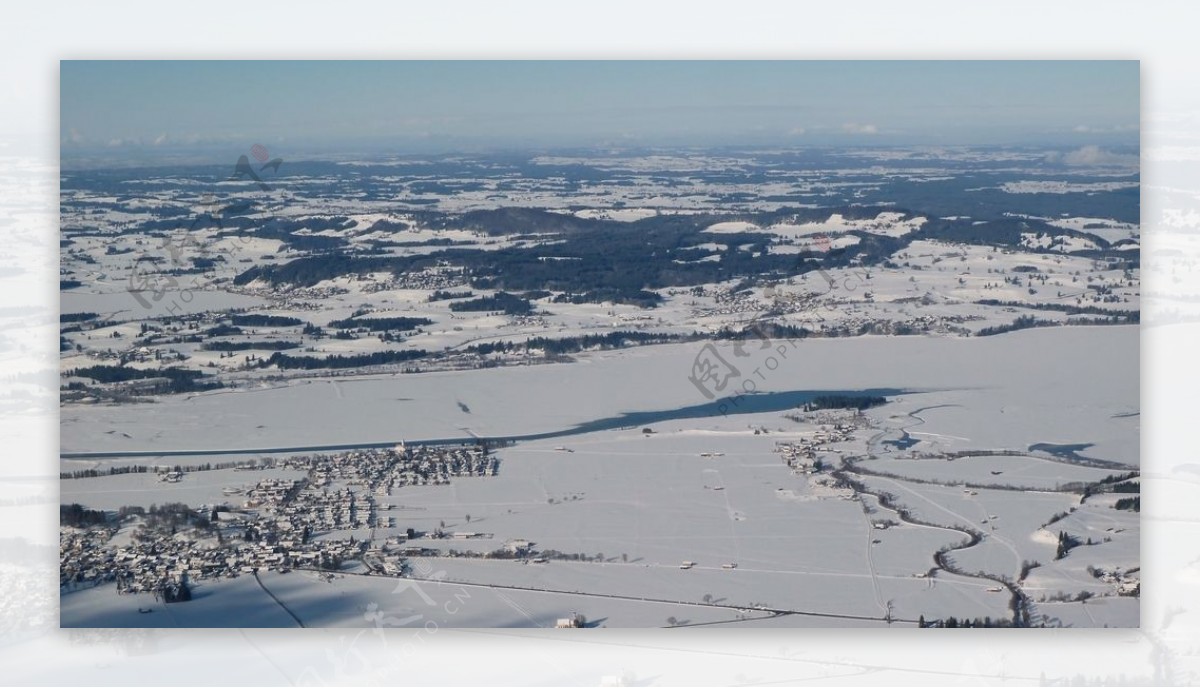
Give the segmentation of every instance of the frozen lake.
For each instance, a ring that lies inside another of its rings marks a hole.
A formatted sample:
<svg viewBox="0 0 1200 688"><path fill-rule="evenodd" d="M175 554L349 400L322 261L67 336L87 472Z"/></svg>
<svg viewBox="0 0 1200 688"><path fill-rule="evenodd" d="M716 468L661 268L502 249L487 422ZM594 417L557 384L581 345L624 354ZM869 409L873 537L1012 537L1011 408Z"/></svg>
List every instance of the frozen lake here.
<svg viewBox="0 0 1200 688"><path fill-rule="evenodd" d="M140 452L260 448L382 443L429 438L524 435L555 432L629 412L658 412L710 403L688 378L702 343L644 347L591 354L574 363L417 374L305 379L277 385L161 398L151 405L69 405L61 409L61 450L65 452ZM1139 329L1123 327L1042 328L983 338L872 337L801 340L775 356L774 370L767 370L770 349L742 362L731 347L717 347L727 360L740 362L743 375L726 389L729 395L752 378L755 391L770 392L888 388L930 391L902 398L905 408L938 406L923 413L920 439L951 450L1026 447L1035 443L1092 444L1080 454L1135 465L1139 462ZM702 430L708 421L699 417L693 424Z"/></svg>
<svg viewBox="0 0 1200 688"><path fill-rule="evenodd" d="M739 398L736 404L731 401L721 400L675 409L627 412L617 416L588 421L569 428L547 432L499 437L463 435L445 438L408 439L409 444L439 445L469 443L479 438L510 443L570 437L589 433L649 425L673 420L696 419L793 410L821 397L832 395L855 398L888 397L903 394L904 390L890 389L826 390L757 393ZM250 452L245 448L165 451L161 453L154 451L121 455L121 458L136 456L184 456L241 455L249 453L288 453L336 451L365 447L382 448L391 447L400 440L368 444L320 445L277 447L260 447ZM63 458L75 460L111 458L118 457L105 457L103 452L63 452Z"/></svg>

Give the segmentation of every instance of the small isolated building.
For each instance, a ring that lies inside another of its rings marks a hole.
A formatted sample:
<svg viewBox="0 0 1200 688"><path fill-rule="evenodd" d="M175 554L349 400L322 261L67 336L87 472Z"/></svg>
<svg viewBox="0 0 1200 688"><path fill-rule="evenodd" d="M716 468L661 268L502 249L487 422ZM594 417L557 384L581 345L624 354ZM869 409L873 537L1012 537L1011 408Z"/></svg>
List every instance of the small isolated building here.
<svg viewBox="0 0 1200 688"><path fill-rule="evenodd" d="M586 624L586 619L584 616L573 611L569 616L557 620L555 628L581 628Z"/></svg>

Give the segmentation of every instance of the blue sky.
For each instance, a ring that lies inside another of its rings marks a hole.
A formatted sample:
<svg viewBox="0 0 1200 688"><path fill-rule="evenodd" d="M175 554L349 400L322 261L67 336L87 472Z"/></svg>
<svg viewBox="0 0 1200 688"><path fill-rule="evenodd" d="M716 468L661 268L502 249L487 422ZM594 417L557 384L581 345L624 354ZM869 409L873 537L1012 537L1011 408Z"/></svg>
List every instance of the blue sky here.
<svg viewBox="0 0 1200 688"><path fill-rule="evenodd" d="M62 155L89 153L115 156L241 147L257 142L295 152L337 151L394 153L529 147L719 145L764 145L768 146L1014 144L1105 145L1138 143L1140 67L1136 61L1065 62L745 61L711 62L479 62L63 61L60 66Z"/></svg>

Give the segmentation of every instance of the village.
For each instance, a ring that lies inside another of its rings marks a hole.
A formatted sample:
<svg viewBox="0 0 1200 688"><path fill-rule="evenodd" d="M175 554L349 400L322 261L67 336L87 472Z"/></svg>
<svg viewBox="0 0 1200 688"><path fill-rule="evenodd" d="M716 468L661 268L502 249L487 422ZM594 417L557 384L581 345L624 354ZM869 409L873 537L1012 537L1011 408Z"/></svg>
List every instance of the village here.
<svg viewBox="0 0 1200 688"><path fill-rule="evenodd" d="M407 559L417 557L504 559L540 565L553 560L592 561L591 555L538 549L526 538L510 538L492 547L441 548L434 541L468 542L494 539L491 533L435 528L426 533L398 523L393 504L377 501L403 486L444 486L459 478L485 478L497 475L500 461L485 445L400 445L390 448L365 448L330 454L301 455L238 463L232 470L243 472L284 469L305 471L302 479L264 478L247 487L226 487L221 491L228 501L191 507L183 504L165 504L158 508L124 507L104 524L83 529L64 525L60 530L60 585L65 591L114 582L117 594L151 593L158 600L173 602L190 600L190 585L197 581L229 578L269 571L313 570L332 574L350 566L363 573L388 576L412 575ZM798 412L817 427L811 437L776 444L775 450L797 476L822 471L821 456L838 451L830 446L849 440L866 420L859 412L817 410ZM171 485L187 481L189 472L176 467L157 471L157 480ZM697 564L688 560L680 568L689 569ZM700 457L722 455L718 452L705 452ZM730 561L721 568L737 568Z"/></svg>
<svg viewBox="0 0 1200 688"><path fill-rule="evenodd" d="M60 528L60 587L66 590L115 582L117 594L152 593L159 599L172 602L190 599L189 582L206 579L230 578L271 570L285 573L295 569L338 571L351 560L359 560L372 574L405 575L405 557L439 554L433 549L406 545L413 538L489 539L491 534L459 532L421 532L408 528L385 535L377 545L373 541L376 529L399 529L394 516L380 514L394 505L379 506L375 498L403 485L449 485L452 478L496 476L499 461L482 446L400 446L390 449L357 450L339 454L302 456L235 468L240 471L280 467L306 470L303 479L265 478L248 489L226 487L222 494L231 499L241 498L239 503L202 504L195 508L177 503L150 507L122 507L114 516L95 517L103 522L87 527L64 525ZM532 543L516 539L495 553L500 557L526 554ZM167 470L158 473L158 481L175 484L186 480L187 471ZM355 538L354 531L363 531L364 537Z"/></svg>
<svg viewBox="0 0 1200 688"><path fill-rule="evenodd" d="M453 477L476 476L481 477L497 475L499 461L481 446L406 446L402 444L392 449L362 449L334 455L306 456L282 459L281 467L309 470L312 485L323 488L336 481L344 481L349 485L358 485L382 495L391 494L392 489L408 485L446 485Z"/></svg>
<svg viewBox="0 0 1200 688"><path fill-rule="evenodd" d="M787 466L797 475L808 475L819 471L826 465L821 457L827 454L840 454L842 450L832 449L828 446L852 440L856 429L866 421L860 414L838 414L839 417L829 418L831 414L821 413L815 421L820 425L811 438L803 437L794 442L777 442L775 449ZM792 419L799 420L799 415Z"/></svg>

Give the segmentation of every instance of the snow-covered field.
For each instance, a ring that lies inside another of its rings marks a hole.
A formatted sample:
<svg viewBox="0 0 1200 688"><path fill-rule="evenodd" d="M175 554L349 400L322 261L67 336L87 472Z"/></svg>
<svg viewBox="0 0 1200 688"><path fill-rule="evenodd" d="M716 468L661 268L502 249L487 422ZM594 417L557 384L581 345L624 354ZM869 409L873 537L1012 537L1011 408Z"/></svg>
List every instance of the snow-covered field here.
<svg viewBox="0 0 1200 688"><path fill-rule="evenodd" d="M869 476L864 481L873 488L894 494L917 518L929 523L977 530L987 535L981 544L951 554L960 569L970 572L986 571L1010 576L1015 579L1025 561L1047 562L1055 556L1055 541L1036 536L1043 525L1057 513L1068 509L1078 501L1078 496L1035 492L978 489L972 495L959 488L937 485L916 484L885 478Z"/></svg>
<svg viewBox="0 0 1200 688"><path fill-rule="evenodd" d="M1035 456L985 455L972 455L956 458L921 458L884 456L861 463L862 468L875 472L889 474L920 481L934 481L951 484L1009 486L1017 488L1053 490L1071 483L1095 482L1120 471L1112 469L1098 469ZM920 439L920 433L909 433Z"/></svg>
<svg viewBox="0 0 1200 688"><path fill-rule="evenodd" d="M62 480L60 491L63 503L80 503L96 509L115 510L122 506L139 506L147 508L154 504L177 502L193 506L221 504L225 502L240 503L240 498L228 495L223 490L227 488L250 488L259 480L285 478L292 479L303 477L303 471L280 469L268 469L243 472L231 469L186 472L178 483L164 482L153 472L69 479ZM162 466L172 466L175 462L161 461Z"/></svg>
<svg viewBox="0 0 1200 688"><path fill-rule="evenodd" d="M62 627L299 627L330 627L363 628L382 633L397 631L436 632L438 628L461 627L553 628L557 620L575 612L584 615L588 627L666 627L673 618L676 626L740 625L746 620L771 618L766 612L696 604L678 604L552 592L540 592L455 583L339 574L326 578L312 572L296 571L287 574L261 573L262 586L250 575L196 585L196 598L186 603L164 604L142 595L117 595L111 584L62 596L61 621ZM787 626L884 626L886 622L792 615L785 617Z"/></svg>
<svg viewBox="0 0 1200 688"><path fill-rule="evenodd" d="M763 232L776 235L780 239L799 239L817 235L838 235L854 230L859 230L884 236L901 236L917 230L927 221L924 217L905 218L904 213L884 212L872 219L853 220L835 212L827 220L820 222L790 223L779 223L761 227L750 222L740 221L728 221L711 225L704 231L716 234L752 232Z"/></svg>
<svg viewBox="0 0 1200 688"><path fill-rule="evenodd" d="M139 293L143 298L142 302L127 289L129 282L107 285L103 291L66 291L61 293L60 306L62 313L92 312L108 317L123 315L125 319L138 319L188 313L200 313L213 310L262 306L265 302L261 299L244 295L204 289L189 289L185 286L160 293L149 291Z"/></svg>

